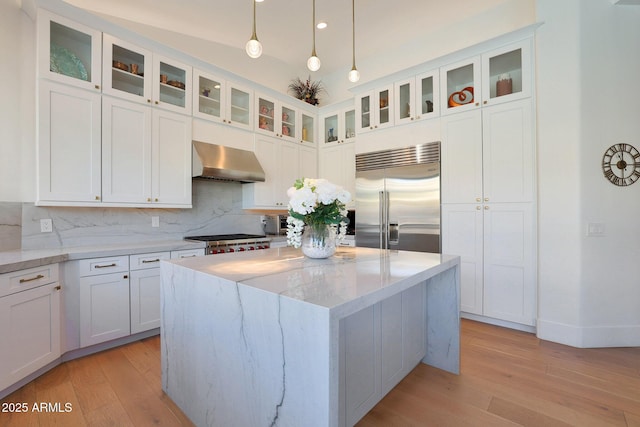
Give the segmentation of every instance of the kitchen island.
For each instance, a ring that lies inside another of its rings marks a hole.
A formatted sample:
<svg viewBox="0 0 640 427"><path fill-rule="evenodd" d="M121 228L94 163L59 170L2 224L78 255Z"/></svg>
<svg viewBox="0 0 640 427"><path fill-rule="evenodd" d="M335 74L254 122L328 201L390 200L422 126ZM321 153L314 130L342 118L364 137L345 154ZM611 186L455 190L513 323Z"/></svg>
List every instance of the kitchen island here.
<svg viewBox="0 0 640 427"><path fill-rule="evenodd" d="M161 266L162 298L161 338L163 389L197 426L341 426L354 424L420 362L459 374L459 257L446 255L361 248L340 248L332 258L321 260L308 259L294 248L279 248L238 254L227 254L163 262Z"/></svg>

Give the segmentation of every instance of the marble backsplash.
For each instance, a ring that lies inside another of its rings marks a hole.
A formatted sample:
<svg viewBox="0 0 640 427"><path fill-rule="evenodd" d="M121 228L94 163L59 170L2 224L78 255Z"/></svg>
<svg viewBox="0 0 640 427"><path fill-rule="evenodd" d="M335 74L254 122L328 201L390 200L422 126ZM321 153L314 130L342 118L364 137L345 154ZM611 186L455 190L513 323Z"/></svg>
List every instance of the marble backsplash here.
<svg viewBox="0 0 640 427"><path fill-rule="evenodd" d="M21 227L22 203L18 202L0 202L0 251L5 251L9 250L20 249L21 245Z"/></svg>
<svg viewBox="0 0 640 427"><path fill-rule="evenodd" d="M133 243L143 241L178 239L192 235L240 233L257 234L263 233L259 215L242 210L242 184L222 182L193 180L193 209L103 208L51 207L38 207L31 203L22 203L22 226L21 235L22 249L38 249L103 244ZM51 218L53 223L53 232L43 234L40 230L40 219ZM159 217L159 227L152 227L153 216ZM0 224L0 234L4 230ZM10 221L2 220L2 224Z"/></svg>

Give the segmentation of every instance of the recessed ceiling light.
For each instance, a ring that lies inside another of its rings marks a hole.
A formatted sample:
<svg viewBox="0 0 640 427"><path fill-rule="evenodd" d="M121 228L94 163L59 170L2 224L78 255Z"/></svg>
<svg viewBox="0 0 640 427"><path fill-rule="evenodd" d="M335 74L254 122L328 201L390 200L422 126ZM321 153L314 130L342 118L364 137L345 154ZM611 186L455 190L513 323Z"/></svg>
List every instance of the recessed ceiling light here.
<svg viewBox="0 0 640 427"><path fill-rule="evenodd" d="M323 29L327 28L328 25L327 22L323 21L321 21L317 24L316 28L319 29Z"/></svg>

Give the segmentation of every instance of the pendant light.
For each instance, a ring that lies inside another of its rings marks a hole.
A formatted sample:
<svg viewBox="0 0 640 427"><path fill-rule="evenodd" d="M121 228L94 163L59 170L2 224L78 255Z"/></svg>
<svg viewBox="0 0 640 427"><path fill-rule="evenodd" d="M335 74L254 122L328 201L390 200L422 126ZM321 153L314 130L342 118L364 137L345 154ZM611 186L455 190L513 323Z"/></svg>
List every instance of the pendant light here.
<svg viewBox="0 0 640 427"><path fill-rule="evenodd" d="M307 62L307 66L310 71L316 71L320 69L321 63L319 58L317 57L315 47L315 0L313 0L312 26L313 34L313 43L312 52Z"/></svg>
<svg viewBox="0 0 640 427"><path fill-rule="evenodd" d="M256 33L256 0L251 0L253 4L253 29L251 39L246 43L245 50L249 57L253 58L257 58L261 56L262 52L262 44L258 41Z"/></svg>
<svg viewBox="0 0 640 427"><path fill-rule="evenodd" d="M356 67L355 60L355 0L352 0L352 56L353 60L352 64L352 68L348 75L349 81L356 83L360 78L360 74Z"/></svg>

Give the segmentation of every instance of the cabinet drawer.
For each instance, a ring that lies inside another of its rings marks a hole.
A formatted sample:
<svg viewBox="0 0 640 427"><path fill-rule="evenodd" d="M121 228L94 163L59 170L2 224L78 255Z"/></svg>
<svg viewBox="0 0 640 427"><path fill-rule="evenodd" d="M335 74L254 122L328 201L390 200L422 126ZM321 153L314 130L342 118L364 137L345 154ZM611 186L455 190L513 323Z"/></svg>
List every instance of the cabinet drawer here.
<svg viewBox="0 0 640 427"><path fill-rule="evenodd" d="M130 255L129 259L130 267L130 271L159 267L161 260L166 260L170 259L170 252L161 252Z"/></svg>
<svg viewBox="0 0 640 427"><path fill-rule="evenodd" d="M204 255L204 250L203 248L200 248L196 249L189 249L185 250L171 251L171 259L178 259L195 257Z"/></svg>
<svg viewBox="0 0 640 427"><path fill-rule="evenodd" d="M129 268L129 256L124 256L96 258L80 260L79 265L79 269L80 277L98 275L110 273L124 272L128 272Z"/></svg>
<svg viewBox="0 0 640 427"><path fill-rule="evenodd" d="M58 281L58 264L52 264L21 270L0 275L0 297Z"/></svg>

